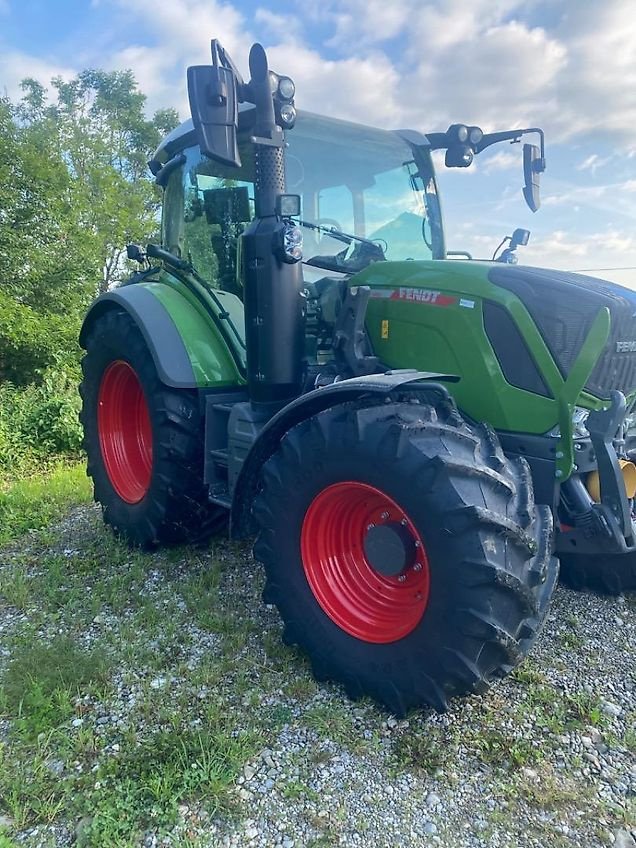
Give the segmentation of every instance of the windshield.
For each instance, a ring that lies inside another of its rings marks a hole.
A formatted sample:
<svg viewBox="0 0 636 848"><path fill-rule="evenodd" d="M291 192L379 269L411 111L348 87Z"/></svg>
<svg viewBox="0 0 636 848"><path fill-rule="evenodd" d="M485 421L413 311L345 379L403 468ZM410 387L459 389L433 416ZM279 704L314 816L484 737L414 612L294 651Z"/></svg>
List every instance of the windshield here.
<svg viewBox="0 0 636 848"><path fill-rule="evenodd" d="M413 148L394 133L300 112L296 127L286 135L288 145L285 158L287 192L301 195L301 224L304 238L303 259L308 277L312 268L353 274L372 262L444 258L441 214L430 154L425 146ZM163 217L163 244L171 252L191 260L196 269L216 286L232 291L239 291L240 235L254 214L253 167L253 148L247 139L241 146L242 169L230 169L201 156L198 147L185 149L185 163L171 174L166 187Z"/></svg>

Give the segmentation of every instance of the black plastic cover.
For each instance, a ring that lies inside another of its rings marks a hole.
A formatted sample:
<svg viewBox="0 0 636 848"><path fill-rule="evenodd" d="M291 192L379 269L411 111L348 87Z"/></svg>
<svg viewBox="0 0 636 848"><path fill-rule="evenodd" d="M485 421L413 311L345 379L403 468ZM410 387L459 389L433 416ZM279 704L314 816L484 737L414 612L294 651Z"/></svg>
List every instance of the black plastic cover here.
<svg viewBox="0 0 636 848"><path fill-rule="evenodd" d="M507 382L518 388L547 397L552 396L519 329L508 311L502 305L486 300L483 305L484 328Z"/></svg>

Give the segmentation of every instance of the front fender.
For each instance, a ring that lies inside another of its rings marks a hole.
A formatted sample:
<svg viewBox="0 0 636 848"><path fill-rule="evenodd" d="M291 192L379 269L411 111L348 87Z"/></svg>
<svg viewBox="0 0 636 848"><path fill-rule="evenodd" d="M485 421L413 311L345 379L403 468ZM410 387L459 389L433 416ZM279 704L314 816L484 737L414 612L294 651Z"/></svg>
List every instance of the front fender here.
<svg viewBox="0 0 636 848"><path fill-rule="evenodd" d="M336 405L375 395L381 398L396 390L437 392L440 400L454 403L447 389L437 380L457 381L457 376L405 369L344 380L302 395L288 404L267 422L253 444L241 468L232 497L232 507L230 523L230 535L234 538L240 538L252 533L251 506L256 495L261 466L272 456L285 433L298 423Z"/></svg>
<svg viewBox="0 0 636 848"><path fill-rule="evenodd" d="M140 282L103 294L95 300L84 319L79 338L82 347L86 348L86 339L95 320L111 309L123 309L130 315L140 329L154 362L159 378L165 385L176 388L211 388L231 386L243 382L231 353L216 326L187 297L174 287L161 282Z"/></svg>

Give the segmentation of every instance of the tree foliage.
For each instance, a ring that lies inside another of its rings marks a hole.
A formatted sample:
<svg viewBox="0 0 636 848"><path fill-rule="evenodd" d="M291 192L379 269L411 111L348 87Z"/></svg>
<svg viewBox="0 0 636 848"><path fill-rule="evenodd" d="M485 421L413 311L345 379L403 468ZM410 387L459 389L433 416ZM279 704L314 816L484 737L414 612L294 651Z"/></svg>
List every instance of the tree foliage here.
<svg viewBox="0 0 636 848"><path fill-rule="evenodd" d="M60 450L77 445L75 382L79 350L77 336L84 311L96 295L109 289L126 275L125 244L132 242L144 243L157 235L160 195L148 171L146 162L162 137L178 123L175 110L161 110L148 119L145 114L145 99L130 71L85 70L68 82L55 77L49 90L34 79L22 81L23 96L17 103L0 97L0 401L4 412L0 425L0 472L8 456L17 456L19 443L29 450L39 443L41 450ZM12 445L7 449L9 431Z"/></svg>
<svg viewBox="0 0 636 848"><path fill-rule="evenodd" d="M127 271L123 258L126 243L149 240L156 232L160 196L147 171L147 159L164 134L178 123L175 110L161 110L148 120L144 113L145 97L138 89L132 73L86 70L70 81L54 78L50 92L32 78L23 81L23 97L17 104L0 98L0 378L20 383L32 381L35 371L59 359L59 349L72 350L68 329L75 331L82 313L95 294L108 290Z"/></svg>

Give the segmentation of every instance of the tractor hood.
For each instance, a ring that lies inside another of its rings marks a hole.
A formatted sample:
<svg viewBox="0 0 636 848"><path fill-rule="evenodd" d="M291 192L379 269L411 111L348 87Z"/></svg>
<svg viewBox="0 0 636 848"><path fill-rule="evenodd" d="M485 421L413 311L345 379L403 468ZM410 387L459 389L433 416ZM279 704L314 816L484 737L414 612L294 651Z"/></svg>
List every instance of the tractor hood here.
<svg viewBox="0 0 636 848"><path fill-rule="evenodd" d="M532 317L564 378L569 372L599 310L606 306L611 317L610 335L605 349L586 383L585 389L596 397L607 399L611 390L617 389L627 394L636 388L636 293L610 282L569 272L507 265L493 265L488 272L488 278L494 285L509 290L519 297Z"/></svg>

